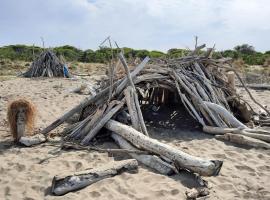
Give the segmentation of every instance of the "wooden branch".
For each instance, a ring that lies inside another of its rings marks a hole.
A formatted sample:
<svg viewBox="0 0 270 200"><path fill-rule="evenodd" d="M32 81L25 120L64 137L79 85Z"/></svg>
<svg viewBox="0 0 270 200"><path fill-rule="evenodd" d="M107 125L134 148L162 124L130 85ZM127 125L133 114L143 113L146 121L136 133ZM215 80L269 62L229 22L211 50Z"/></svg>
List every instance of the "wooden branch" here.
<svg viewBox="0 0 270 200"><path fill-rule="evenodd" d="M233 143L244 145L246 145L252 147L259 148L263 148L270 149L270 144L257 139L252 138L247 136L235 134L229 133L227 133L223 135L216 135L215 137L218 139L220 139L232 142Z"/></svg>
<svg viewBox="0 0 270 200"><path fill-rule="evenodd" d="M218 127L204 126L203 129L204 132L216 135L217 134L224 134L229 133L238 134L262 140L266 142L270 142L270 136L269 134L265 134L257 133L253 130L252 131L254 132L249 132L251 129L232 128L224 128Z"/></svg>
<svg viewBox="0 0 270 200"><path fill-rule="evenodd" d="M134 100L138 117L142 131L145 135L149 136L148 132L146 128L140 106L139 102L138 97L135 86L132 79L127 63L122 52L119 54L119 58L123 65L126 71L127 76L130 84L133 90L134 96Z"/></svg>
<svg viewBox="0 0 270 200"><path fill-rule="evenodd" d="M270 115L270 111L269 111L256 100L250 92L248 88L247 87L238 73L232 66L231 63L227 63L231 66L229 67L223 66L223 67L232 71L233 71L241 83L242 85L245 89L249 96L253 101L255 103L264 110L265 110L269 117Z"/></svg>
<svg viewBox="0 0 270 200"><path fill-rule="evenodd" d="M268 84L246 84L246 87L253 89L254 89L261 90L259 89L264 90L270 90L270 85ZM242 84L240 85L236 85L239 87L244 87Z"/></svg>
<svg viewBox="0 0 270 200"><path fill-rule="evenodd" d="M146 136L134 129L128 126L113 120L109 120L104 127L120 135L130 142L136 146L139 146L146 150L165 157L173 161L177 165L182 168L184 168L197 173L201 175L210 176L214 175L218 175L221 168L223 162L218 160L209 160L203 159L190 155L179 150L166 144L164 144L154 139L150 138Z"/></svg>
<svg viewBox="0 0 270 200"><path fill-rule="evenodd" d="M125 171L137 170L138 166L137 160L133 159L129 159L131 160L125 160L111 163L105 166L95 169L87 170L70 174L56 175L53 179L51 189L52 193L56 195L63 195L69 192L81 189L94 183L106 178L112 177L121 173Z"/></svg>
<svg viewBox="0 0 270 200"><path fill-rule="evenodd" d="M87 135L82 141L81 144L83 145L87 145L91 140L92 139L93 139L98 132L106 123L106 122L112 118L114 114L115 114L123 107L124 103L123 101L120 103L111 110L111 111L104 115L104 117L97 123L95 127L94 126Z"/></svg>
<svg viewBox="0 0 270 200"><path fill-rule="evenodd" d="M175 173L176 169L172 166L159 158L160 157L149 155L141 154L139 155L135 153L129 153L130 157L131 156L138 161L160 173L160 174L169 175ZM138 149L132 145L122 137L121 136L114 133L112 133L112 137L115 141L120 147L121 148L135 151Z"/></svg>
<svg viewBox="0 0 270 200"><path fill-rule="evenodd" d="M208 107L219 115L222 116L223 119L232 125L232 127L237 128L241 127L246 128L248 127L246 126L238 120L230 113L224 108L221 106L220 105L209 102L204 101L204 105L205 103Z"/></svg>
<svg viewBox="0 0 270 200"><path fill-rule="evenodd" d="M97 151L103 153L129 153L142 154L147 155L150 154L146 151L144 151L136 149L129 149L125 148L121 149L104 149L93 146L84 146L82 145L69 142L66 142L62 144L61 148L64 149L71 149L80 150L93 151Z"/></svg>
<svg viewBox="0 0 270 200"><path fill-rule="evenodd" d="M132 125L133 128L139 131L141 131L140 127L140 123L138 117L135 103L134 98L134 94L132 89L129 85L129 87L127 87L124 91L126 102L131 119Z"/></svg>
<svg viewBox="0 0 270 200"><path fill-rule="evenodd" d="M149 57L145 57L143 61L130 73L132 79L134 79L134 78L145 66L150 59ZM123 81L121 83L116 89L115 94L116 92L116 95L121 93L126 86L128 82L128 78L126 76Z"/></svg>

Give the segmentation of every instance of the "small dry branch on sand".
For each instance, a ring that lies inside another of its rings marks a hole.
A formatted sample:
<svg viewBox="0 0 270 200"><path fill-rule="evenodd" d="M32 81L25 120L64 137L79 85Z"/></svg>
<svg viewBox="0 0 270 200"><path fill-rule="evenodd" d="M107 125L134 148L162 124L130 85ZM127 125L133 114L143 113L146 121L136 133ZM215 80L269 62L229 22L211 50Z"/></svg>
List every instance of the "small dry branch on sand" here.
<svg viewBox="0 0 270 200"><path fill-rule="evenodd" d="M147 64L150 59L147 57L131 71L122 53L119 53L118 57L124 68L125 74L114 72L109 74L107 82L104 86L98 93L87 98L55 121L41 132L46 135L76 113L81 112L80 122L70 128L64 139L67 141L74 141L86 146L92 143L99 133L102 128L106 128L111 134L116 143L134 158L145 165L162 174L169 174L178 170L183 169L205 176L213 176L218 175L222 165L222 161L196 157L189 154L176 148L149 137L141 111L141 106L148 105L158 105L174 101L178 102L180 106L184 106L188 113L198 122L204 127L205 132L213 133L216 126L223 135L225 139L230 138L230 141L235 142L234 136L240 136L237 140L247 141L255 147L268 147L262 144L269 142L268 132L257 129L250 129L244 123L251 120L250 111L246 103L241 101L234 88L234 78L232 75L226 76L226 71L233 71L238 79L240 77L236 71L232 69L228 60L210 58L213 49L208 50L205 55L197 55L205 45L196 46L195 50L188 55L180 58L171 59L167 59L162 62ZM135 153L142 150L154 155ZM261 141L261 145L257 145L256 140ZM249 92L253 100L258 103ZM173 94L174 98L170 98ZM229 135L233 132L233 136Z"/></svg>

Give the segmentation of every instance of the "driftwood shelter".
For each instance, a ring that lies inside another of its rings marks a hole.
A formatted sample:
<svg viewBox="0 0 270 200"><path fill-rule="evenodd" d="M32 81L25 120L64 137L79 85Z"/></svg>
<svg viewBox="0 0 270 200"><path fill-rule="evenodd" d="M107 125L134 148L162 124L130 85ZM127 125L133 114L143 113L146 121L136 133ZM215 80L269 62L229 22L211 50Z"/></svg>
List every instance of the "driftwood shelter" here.
<svg viewBox="0 0 270 200"><path fill-rule="evenodd" d="M23 74L24 77L30 77L28 78L37 77L69 77L68 71L62 59L59 59L53 51L52 49L45 49L32 63L28 71Z"/></svg>
<svg viewBox="0 0 270 200"><path fill-rule="evenodd" d="M118 56L120 62L125 70L125 74L118 73L119 69L115 68L111 64L107 85L94 95L89 97L54 122L42 131L45 136L76 113L81 113L80 121L68 128L64 135L64 146L84 149L91 147L91 143L103 128L107 129L116 143L136 160L162 174L169 175L183 169L204 176L215 176L219 174L223 161L219 160L204 159L190 155L185 152L154 139L149 136L142 113L142 107L146 105L158 105L174 101L183 106L188 114L201 125L203 131L211 134L218 135L217 138L261 148L270 148L270 133L260 129L251 129L245 123L251 120L252 110L237 94L233 84L234 80L231 75L227 76L226 71L232 71L239 78L237 72L233 69L228 60L222 59L217 60L210 57L212 49L210 49L202 55L197 54L205 45L197 47L185 57L148 62L151 60L147 57L131 71L121 51ZM92 183L85 181L85 172L83 176L79 175L72 179L79 180L70 183L71 175L67 179L61 178L61 189L56 188L58 178L54 178L52 192L57 195L83 187ZM260 107L265 108L258 103Z"/></svg>

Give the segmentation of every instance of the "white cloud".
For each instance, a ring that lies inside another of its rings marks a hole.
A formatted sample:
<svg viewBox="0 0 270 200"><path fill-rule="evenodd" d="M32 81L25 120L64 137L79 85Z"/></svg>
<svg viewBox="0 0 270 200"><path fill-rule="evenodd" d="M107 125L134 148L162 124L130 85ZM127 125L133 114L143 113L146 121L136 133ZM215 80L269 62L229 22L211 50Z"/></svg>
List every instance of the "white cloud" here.
<svg viewBox="0 0 270 200"><path fill-rule="evenodd" d="M206 42L210 47L215 43L219 49L233 48L236 44L247 43L252 44L259 50L270 50L269 44L270 40L268 36L270 32L270 1L266 0L169 0L116 0L28 0L1 0L0 3L0 45L15 43L40 43L39 37L43 35L48 46L53 46L65 44L69 44L84 48L96 48L105 37L109 35L116 39L121 46L127 46L135 48L141 48L165 50L175 47L180 47L193 46L193 39L194 35L198 35L201 42Z"/></svg>

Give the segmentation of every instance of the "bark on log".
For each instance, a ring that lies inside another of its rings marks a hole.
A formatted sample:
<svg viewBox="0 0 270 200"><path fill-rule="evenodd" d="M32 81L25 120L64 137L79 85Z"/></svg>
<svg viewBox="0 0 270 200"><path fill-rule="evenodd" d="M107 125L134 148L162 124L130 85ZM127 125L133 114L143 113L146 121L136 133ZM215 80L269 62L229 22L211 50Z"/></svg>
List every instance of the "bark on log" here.
<svg viewBox="0 0 270 200"><path fill-rule="evenodd" d="M233 143L244 145L246 145L252 147L259 148L263 148L270 149L270 144L267 143L257 139L252 138L247 136L235 134L229 133L227 133L223 135L216 135L215 137L218 139L220 139L232 142Z"/></svg>
<svg viewBox="0 0 270 200"><path fill-rule="evenodd" d="M174 167L159 158L159 157L151 155L139 154L133 153L129 153L129 155L138 161L142 163L146 166L151 168L160 173L160 174L169 175L173 174L176 170ZM132 145L122 137L121 136L114 133L113 132L112 137L115 141L120 147L121 148L130 150L134 151L138 150L137 148Z"/></svg>
<svg viewBox="0 0 270 200"><path fill-rule="evenodd" d="M184 168L197 173L201 175L210 176L214 175L218 175L221 168L223 162L218 160L208 160L199 158L188 154L168 145L162 143L154 139L148 137L139 132L131 127L125 125L113 120L109 120L105 125L105 129L106 128L120 135L129 141L136 146L139 146L146 150L165 157L173 161L177 165L182 168Z"/></svg>
<svg viewBox="0 0 270 200"><path fill-rule="evenodd" d="M35 134L37 135L29 136L23 136L19 139L19 143L24 145L25 146L29 147L31 146L40 144L46 142L46 139L44 135L42 134Z"/></svg>
<svg viewBox="0 0 270 200"><path fill-rule="evenodd" d="M102 168L88 170L68 175L69 174L58 175L53 178L51 190L53 194L58 195L63 195L69 192L83 188L103 179L111 177L119 174L125 171L135 170L138 168L138 164L136 160L134 159L131 159L127 160L110 163L109 165L101 167Z"/></svg>

